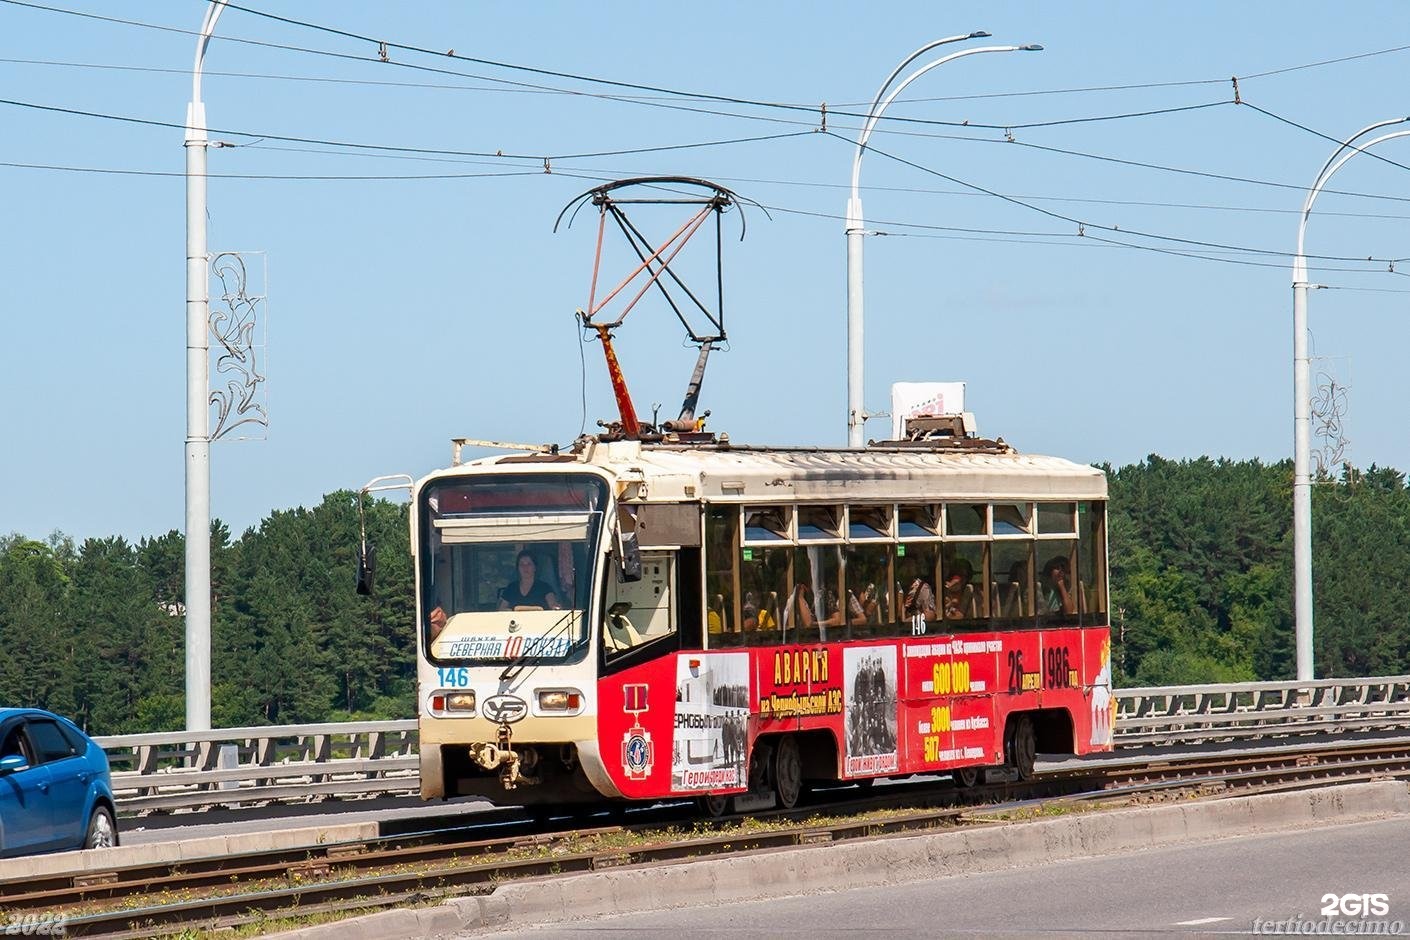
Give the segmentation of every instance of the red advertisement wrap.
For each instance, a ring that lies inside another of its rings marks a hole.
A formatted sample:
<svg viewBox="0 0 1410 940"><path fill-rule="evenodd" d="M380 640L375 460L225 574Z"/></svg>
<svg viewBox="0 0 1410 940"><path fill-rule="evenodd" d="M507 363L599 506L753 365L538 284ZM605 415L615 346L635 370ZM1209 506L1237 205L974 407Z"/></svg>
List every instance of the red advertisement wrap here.
<svg viewBox="0 0 1410 940"><path fill-rule="evenodd" d="M1004 722L1011 712L1061 708L1071 716L1075 753L1109 749L1115 708L1110 691L1110 641L1106 628L1064 629L922 636L840 644L818 644L674 654L603 679L599 686L600 747L609 772L625 797L642 799L696 794L741 792L746 788L749 751L758 735L825 729L836 739L840 779L947 770L962 766L998 765L1004 761Z"/></svg>

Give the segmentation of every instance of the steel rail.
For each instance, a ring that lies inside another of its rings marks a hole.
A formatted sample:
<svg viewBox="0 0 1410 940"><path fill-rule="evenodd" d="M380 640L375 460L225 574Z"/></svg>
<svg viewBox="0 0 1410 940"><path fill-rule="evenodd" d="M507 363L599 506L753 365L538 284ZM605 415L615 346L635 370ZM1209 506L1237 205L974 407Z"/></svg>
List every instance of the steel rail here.
<svg viewBox="0 0 1410 940"><path fill-rule="evenodd" d="M449 830L221 859L188 860L169 866L137 866L106 873L91 873L66 887L57 881L0 883L0 907L8 913L27 910L53 912L146 895L181 894L182 902L77 914L65 920L70 935L145 936L193 928L225 927L260 919L325 911L370 909L446 895L483 893L509 878L540 877L626 865L665 863L683 858L878 836L958 824L970 819L1057 800L1112 800L1191 790L1204 795L1323 785L1370 778L1410 778L1410 737L1386 741L1345 743L1317 748L1302 745L1227 756L1162 757L1096 768L1078 768L1048 774L1031 786L1000 783L963 791L935 786L934 781L886 787L887 794L849 789L861 798L764 815L798 824L776 831L709 835L582 851L583 840L659 830L660 823L465 841ZM236 893L204 898L188 897L198 887L218 885L234 887ZM910 807L910 811L882 820L855 816L887 807ZM852 813L854 818L823 824L808 821L826 812ZM1002 801L982 809L954 805L959 798ZM270 890L240 890L240 886L282 879L286 882Z"/></svg>

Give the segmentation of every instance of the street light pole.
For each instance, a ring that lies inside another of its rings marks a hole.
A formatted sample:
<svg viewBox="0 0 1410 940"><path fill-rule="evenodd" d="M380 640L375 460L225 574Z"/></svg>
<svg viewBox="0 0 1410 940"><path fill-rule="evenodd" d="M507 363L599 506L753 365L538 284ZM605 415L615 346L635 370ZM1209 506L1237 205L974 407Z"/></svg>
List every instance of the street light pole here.
<svg viewBox="0 0 1410 940"><path fill-rule="evenodd" d="M201 71L206 47L227 0L211 0L196 47L193 69L192 96L187 112L184 144L186 156L186 346L187 412L185 446L185 696L187 730L209 730L211 726L211 621L209 419L209 287L207 250L206 199L207 134L204 106L201 100Z"/></svg>
<svg viewBox="0 0 1410 940"><path fill-rule="evenodd" d="M881 114L908 85L927 72L954 59L981 53L1042 50L1041 45L996 46L971 48L940 57L916 69L888 94L891 84L913 61L933 49L954 42L991 36L986 31L977 31L932 41L914 52L899 64L883 83L869 109L867 118L859 134L852 169L851 190L846 213L847 258L848 374L848 447L859 447L863 445L865 415L863 399L863 261L864 216L859 191L860 166L867 142Z"/></svg>
<svg viewBox="0 0 1410 940"><path fill-rule="evenodd" d="M1296 666L1298 681L1312 680L1314 676L1313 645L1313 586L1312 577L1310 443L1311 408L1310 367L1307 330L1307 294L1309 287L1305 249L1305 232L1314 202L1331 177L1353 156L1387 140L1410 135L1408 130L1379 136L1363 145L1353 145L1356 140L1377 129L1410 121L1410 116L1377 122L1367 126L1342 143L1323 166L1307 195L1301 213L1292 277L1294 297L1294 473L1293 491L1294 511L1294 580Z"/></svg>

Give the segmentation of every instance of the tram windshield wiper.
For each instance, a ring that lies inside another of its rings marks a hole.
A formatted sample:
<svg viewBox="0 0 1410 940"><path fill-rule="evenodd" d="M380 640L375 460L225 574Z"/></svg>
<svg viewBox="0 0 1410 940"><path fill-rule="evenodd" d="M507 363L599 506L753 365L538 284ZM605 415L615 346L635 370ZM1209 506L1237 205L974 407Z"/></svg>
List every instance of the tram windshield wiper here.
<svg viewBox="0 0 1410 940"><path fill-rule="evenodd" d="M545 632L530 642L525 644L524 651L517 655L504 669L500 675L500 681L514 681L521 674L530 656L540 657L550 641L566 631L574 623L574 615L580 612L576 609L569 609ZM568 650L578 644L571 643Z"/></svg>

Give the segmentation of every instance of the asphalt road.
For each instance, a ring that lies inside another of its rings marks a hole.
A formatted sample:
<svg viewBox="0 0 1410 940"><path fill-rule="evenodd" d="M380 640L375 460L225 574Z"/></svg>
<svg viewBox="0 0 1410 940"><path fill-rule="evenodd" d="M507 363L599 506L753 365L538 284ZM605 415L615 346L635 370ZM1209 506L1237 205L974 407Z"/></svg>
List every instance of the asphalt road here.
<svg viewBox="0 0 1410 940"><path fill-rule="evenodd" d="M1308 829L1070 861L1062 864L882 887L580 921L563 925L494 933L495 938L670 937L691 939L757 937L850 938L882 932L895 937L1180 936L1252 933L1265 922L1280 923L1285 933L1313 932L1300 922L1325 922L1328 932L1365 930L1367 921L1387 921L1386 933L1410 934L1410 818ZM1366 895L1383 895L1384 913L1364 914ZM1326 905L1335 904L1335 913L1323 914Z"/></svg>

